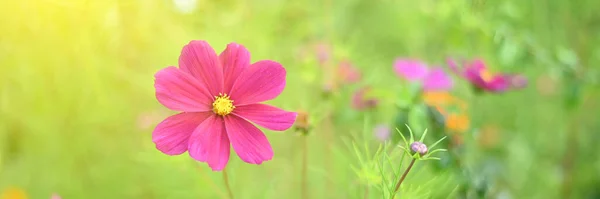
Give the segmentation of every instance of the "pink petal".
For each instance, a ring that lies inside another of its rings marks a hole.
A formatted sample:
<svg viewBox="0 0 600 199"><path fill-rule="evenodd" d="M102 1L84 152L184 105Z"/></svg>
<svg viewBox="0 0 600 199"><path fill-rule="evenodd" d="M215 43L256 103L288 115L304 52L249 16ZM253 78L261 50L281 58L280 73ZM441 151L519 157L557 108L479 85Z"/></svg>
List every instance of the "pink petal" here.
<svg viewBox="0 0 600 199"><path fill-rule="evenodd" d="M469 67L471 70L478 71L478 72L486 69L486 66L484 61L480 59L476 59L474 60L470 63Z"/></svg>
<svg viewBox="0 0 600 199"><path fill-rule="evenodd" d="M247 121L235 115L225 117L225 127L233 148L241 159L247 163L256 164L260 164L264 161L271 160L273 156L273 151L265 135L256 127Z"/></svg>
<svg viewBox="0 0 600 199"><path fill-rule="evenodd" d="M181 113L169 117L164 120L156 126L152 134L152 139L155 144L157 149L166 154L171 155L178 155L184 153L188 148L188 140L193 131L207 118L212 114L206 113Z"/></svg>
<svg viewBox="0 0 600 199"><path fill-rule="evenodd" d="M402 77L408 80L409 81L417 81L422 79L428 74L428 70L427 65L421 62L416 60L404 59L397 59L394 64L394 69L397 74Z"/></svg>
<svg viewBox="0 0 600 199"><path fill-rule="evenodd" d="M213 171L220 171L225 167L229 160L230 150L229 140L225 130L223 117L212 115L199 125L194 131L190 138L188 149L190 156L200 162L207 162Z"/></svg>
<svg viewBox="0 0 600 199"><path fill-rule="evenodd" d="M464 73L464 78L468 80L472 83L479 86L485 87L486 82L482 77L482 72L487 69L486 68L485 63L480 59L475 59L466 66Z"/></svg>
<svg viewBox="0 0 600 199"><path fill-rule="evenodd" d="M433 68L429 74L427 75L423 81L423 88L425 91L442 90L449 90L453 87L453 83L452 80L449 76L443 69L439 68Z"/></svg>
<svg viewBox="0 0 600 199"><path fill-rule="evenodd" d="M264 104L252 104L236 107L234 110L234 114L257 124L268 129L272 130L281 131L285 130L289 128L294 124L297 114L298 113L285 111L275 107Z"/></svg>
<svg viewBox="0 0 600 199"><path fill-rule="evenodd" d="M510 78L502 75L498 75L494 77L493 78L493 79L488 82L484 82L483 89L490 91L497 92L503 92L509 89L511 85L511 83Z"/></svg>
<svg viewBox="0 0 600 199"><path fill-rule="evenodd" d="M172 66L158 71L155 75L155 87L157 100L167 108L178 111L191 112L202 112L211 110L212 99L206 89L196 79L176 68Z"/></svg>
<svg viewBox="0 0 600 199"><path fill-rule="evenodd" d="M233 85L238 78L241 73L250 65L250 54L248 50L244 46L234 43L230 43L224 51L220 55L220 60L222 64L223 68L224 84L224 92L229 94Z"/></svg>
<svg viewBox="0 0 600 199"><path fill-rule="evenodd" d="M230 94L231 98L236 106L240 106L244 105L257 103L273 99L279 95L283 91L285 84L286 70L279 63L268 60L264 60L255 63L242 72L242 73L234 84Z"/></svg>
<svg viewBox="0 0 600 199"><path fill-rule="evenodd" d="M212 96L216 96L223 91L223 70L219 60L213 48L205 41L194 40L182 48L183 49L179 58L179 66L181 70L191 75L208 88L208 90Z"/></svg>

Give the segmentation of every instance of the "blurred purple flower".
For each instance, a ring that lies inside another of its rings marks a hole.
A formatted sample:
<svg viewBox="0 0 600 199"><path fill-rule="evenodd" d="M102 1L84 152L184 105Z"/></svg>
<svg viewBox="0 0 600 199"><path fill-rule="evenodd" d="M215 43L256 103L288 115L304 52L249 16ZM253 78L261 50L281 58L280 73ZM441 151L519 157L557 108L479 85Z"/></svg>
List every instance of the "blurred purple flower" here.
<svg viewBox="0 0 600 199"><path fill-rule="evenodd" d="M417 60L405 59L396 59L394 65L394 69L397 74L411 82L418 82L422 84L423 90L428 91L450 90L453 86L452 80L446 72L442 68L436 67L429 68L426 64Z"/></svg>
<svg viewBox="0 0 600 199"><path fill-rule="evenodd" d="M389 140L391 132L389 127L388 126L388 125L383 124L379 124L374 128L374 132L376 139L382 142Z"/></svg>
<svg viewBox="0 0 600 199"><path fill-rule="evenodd" d="M362 87L353 94L352 99L352 105L351 103L352 108L356 109L357 110L363 110L375 108L378 105L379 101L375 98L366 96L367 92L372 88L369 87Z"/></svg>
<svg viewBox="0 0 600 199"><path fill-rule="evenodd" d="M494 74L490 73L482 59L476 59L466 63L465 62L461 63L462 67L459 67L457 63L452 59L448 59L447 62L450 68L456 73L460 76L465 79L478 88L487 91L500 93L512 89L517 89L524 88L527 84L527 80L524 76L520 75L502 74Z"/></svg>
<svg viewBox="0 0 600 199"><path fill-rule="evenodd" d="M512 87L518 89L524 88L528 85L528 81L526 77L522 75L518 74L516 75L512 75L511 82Z"/></svg>

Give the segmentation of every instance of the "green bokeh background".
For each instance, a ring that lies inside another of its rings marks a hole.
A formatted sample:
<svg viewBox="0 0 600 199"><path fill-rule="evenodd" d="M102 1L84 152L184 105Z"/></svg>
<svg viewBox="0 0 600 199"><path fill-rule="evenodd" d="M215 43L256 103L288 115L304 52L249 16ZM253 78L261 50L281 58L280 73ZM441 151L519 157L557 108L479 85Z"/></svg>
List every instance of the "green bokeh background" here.
<svg viewBox="0 0 600 199"><path fill-rule="evenodd" d="M366 141L373 148L379 143L369 136L375 124L393 122L396 102L410 100L403 95L410 86L393 74L392 63L398 57L419 58L433 65L445 66L446 57L484 58L492 70L524 74L530 82L527 88L512 92L474 96L467 83L457 78L455 93L470 103L472 130L465 134L467 145L464 159L472 165L492 164L494 178L488 198L600 198L600 116L599 64L600 57L600 0L493 1L489 0L426 0L416 1L394 0L318 0L296 1L270 0L217 1L197 0L190 12L182 12L169 0L136 1L132 0L31 0L0 2L0 189L19 186L32 198L49 198L53 192L67 198L227 198L220 173L211 171L207 164L194 162L187 154L171 157L157 151L150 139L153 127L172 112L162 107L154 97L153 74L165 66L176 65L182 46L195 39L206 40L220 53L230 41L242 44L252 53L252 62L268 58L282 63L287 70L287 87L280 97L268 103L290 110L304 110L310 113L315 128L308 138L308 173L310 198L364 198L364 186L349 165L357 165L356 155L344 140ZM227 168L236 198L300 198L302 138L292 131L278 132L265 131L275 151L274 159L259 166L246 164L233 154ZM454 173L429 168L429 163L419 163L416 171L407 177L404 198L454 198L459 183ZM362 71L363 79L360 83L341 88L330 98L323 98L321 91L328 73L315 57L314 43L331 45L330 64L346 58ZM380 108L369 112L354 111L349 106L351 93L362 85L370 85L381 102ZM498 127L497 147L493 150L481 149L477 143L479 128L488 124ZM428 127L417 119L410 124L417 133ZM382 198L373 190L370 198Z"/></svg>

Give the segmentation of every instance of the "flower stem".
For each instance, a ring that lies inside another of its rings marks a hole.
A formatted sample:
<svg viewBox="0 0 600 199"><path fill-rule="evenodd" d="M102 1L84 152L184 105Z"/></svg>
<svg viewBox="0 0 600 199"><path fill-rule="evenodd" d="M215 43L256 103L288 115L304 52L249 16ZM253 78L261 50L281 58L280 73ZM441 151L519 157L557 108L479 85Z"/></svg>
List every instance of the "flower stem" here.
<svg viewBox="0 0 600 199"><path fill-rule="evenodd" d="M416 158L413 158L409 165L401 177L396 185L395 190L393 194L392 199L394 198L400 187L400 186L406 177L408 173L411 169L416 161Z"/></svg>
<svg viewBox="0 0 600 199"><path fill-rule="evenodd" d="M224 169L222 173L223 175L223 179L228 193L229 199L234 199L232 190L230 186L227 173L226 168L225 171Z"/></svg>
<svg viewBox="0 0 600 199"><path fill-rule="evenodd" d="M302 188L301 187L302 193L302 198L305 199L309 198L308 195L308 184L307 179L308 159L308 137L305 135L303 139L302 148L302 169L301 174L302 180L301 184Z"/></svg>
<svg viewBox="0 0 600 199"><path fill-rule="evenodd" d="M368 199L369 197L369 186L368 185L366 186L365 187L364 199Z"/></svg>

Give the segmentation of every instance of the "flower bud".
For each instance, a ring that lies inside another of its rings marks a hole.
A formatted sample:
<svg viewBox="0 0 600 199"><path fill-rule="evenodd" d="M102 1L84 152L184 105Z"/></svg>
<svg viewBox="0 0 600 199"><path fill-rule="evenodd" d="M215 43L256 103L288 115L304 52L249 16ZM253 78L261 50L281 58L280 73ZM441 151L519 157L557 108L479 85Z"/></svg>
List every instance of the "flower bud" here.
<svg viewBox="0 0 600 199"><path fill-rule="evenodd" d="M303 111L298 111L297 120L296 118L295 126L295 130L299 132L303 135L307 135L309 132L311 127L308 117L309 117L307 112Z"/></svg>
<svg viewBox="0 0 600 199"><path fill-rule="evenodd" d="M422 156L426 154L427 154L428 150L427 146L423 143L418 141L415 141L410 145L411 151L415 153L419 153Z"/></svg>

